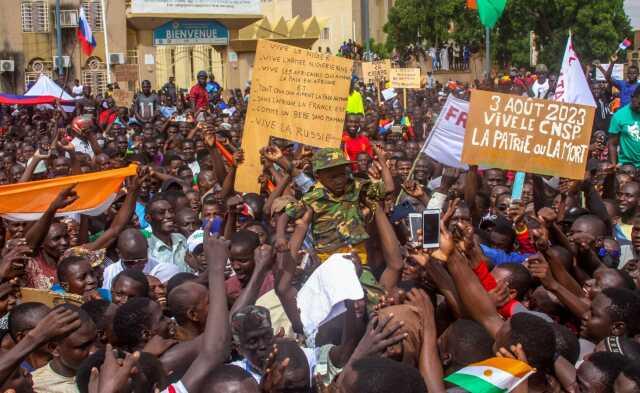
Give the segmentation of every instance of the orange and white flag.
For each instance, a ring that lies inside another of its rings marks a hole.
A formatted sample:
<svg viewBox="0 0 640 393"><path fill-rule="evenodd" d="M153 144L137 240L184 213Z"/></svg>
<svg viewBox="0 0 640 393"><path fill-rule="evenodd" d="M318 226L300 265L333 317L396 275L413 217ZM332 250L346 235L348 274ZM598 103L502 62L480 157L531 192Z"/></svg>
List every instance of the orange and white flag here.
<svg viewBox="0 0 640 393"><path fill-rule="evenodd" d="M136 175L137 165L131 165L124 168L37 181L0 186L0 215L6 219L18 221L30 221L37 220L48 208L51 203L63 189L75 184L74 190L79 198L72 204L58 211L57 215L62 216L76 213L95 216L104 212L114 200L126 177Z"/></svg>

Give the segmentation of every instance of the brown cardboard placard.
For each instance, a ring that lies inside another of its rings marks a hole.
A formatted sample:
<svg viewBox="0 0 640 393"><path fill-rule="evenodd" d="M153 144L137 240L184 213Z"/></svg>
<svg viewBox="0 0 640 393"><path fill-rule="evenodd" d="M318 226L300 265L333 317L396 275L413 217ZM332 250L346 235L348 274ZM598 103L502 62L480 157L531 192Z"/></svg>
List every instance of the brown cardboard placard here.
<svg viewBox="0 0 640 393"><path fill-rule="evenodd" d="M491 92L487 91L473 90L471 96L470 108L468 116L462 158L463 163L576 179L583 179L588 156L588 150L595 111L593 107Z"/></svg>
<svg viewBox="0 0 640 393"><path fill-rule="evenodd" d="M352 71L352 60L324 54L266 40L259 40L257 47L251 87L251 98L249 102L242 141L245 160L236 173L235 190L243 192L259 192L259 185L257 179L261 172L259 149L267 145L270 136L277 137L317 147L340 147Z"/></svg>

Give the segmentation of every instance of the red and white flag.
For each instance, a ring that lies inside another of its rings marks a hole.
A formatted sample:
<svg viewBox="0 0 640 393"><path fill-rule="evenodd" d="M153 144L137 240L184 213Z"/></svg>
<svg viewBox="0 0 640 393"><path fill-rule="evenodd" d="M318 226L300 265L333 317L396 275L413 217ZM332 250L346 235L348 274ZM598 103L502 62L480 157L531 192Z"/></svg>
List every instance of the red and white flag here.
<svg viewBox="0 0 640 393"><path fill-rule="evenodd" d="M554 100L563 102L586 105L596 107L596 104L592 94L584 72L578 57L573 47L571 34L568 39L560 74L558 78L554 96Z"/></svg>
<svg viewBox="0 0 640 393"><path fill-rule="evenodd" d="M625 50L629 48L632 44L632 42L627 38L625 38L619 45L619 50Z"/></svg>

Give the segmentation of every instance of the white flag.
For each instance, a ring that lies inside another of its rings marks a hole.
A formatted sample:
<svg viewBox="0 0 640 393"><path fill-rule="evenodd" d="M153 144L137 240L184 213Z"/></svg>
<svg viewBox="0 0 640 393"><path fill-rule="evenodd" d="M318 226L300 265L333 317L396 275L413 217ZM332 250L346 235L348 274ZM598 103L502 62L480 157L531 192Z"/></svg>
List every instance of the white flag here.
<svg viewBox="0 0 640 393"><path fill-rule="evenodd" d="M464 140L466 124L469 110L469 102L457 98L450 94L447 99L422 149L425 154L435 160L445 165L456 168L467 169L467 165L461 162L461 157Z"/></svg>
<svg viewBox="0 0 640 393"><path fill-rule="evenodd" d="M556 101L586 105L596 107L596 104L587 81L580 62L572 44L572 38L570 34L569 36L562 64L562 68L558 78L554 96Z"/></svg>

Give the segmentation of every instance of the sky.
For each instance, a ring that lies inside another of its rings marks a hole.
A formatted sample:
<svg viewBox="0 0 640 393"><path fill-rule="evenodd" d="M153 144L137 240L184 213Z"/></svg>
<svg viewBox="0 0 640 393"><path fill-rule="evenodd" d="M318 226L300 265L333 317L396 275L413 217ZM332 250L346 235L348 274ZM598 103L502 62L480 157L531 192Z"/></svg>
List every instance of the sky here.
<svg viewBox="0 0 640 393"><path fill-rule="evenodd" d="M625 10L627 14L631 20L631 25L634 31L640 29L640 0L625 0L624 3Z"/></svg>

